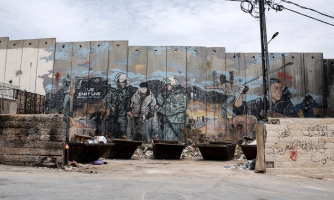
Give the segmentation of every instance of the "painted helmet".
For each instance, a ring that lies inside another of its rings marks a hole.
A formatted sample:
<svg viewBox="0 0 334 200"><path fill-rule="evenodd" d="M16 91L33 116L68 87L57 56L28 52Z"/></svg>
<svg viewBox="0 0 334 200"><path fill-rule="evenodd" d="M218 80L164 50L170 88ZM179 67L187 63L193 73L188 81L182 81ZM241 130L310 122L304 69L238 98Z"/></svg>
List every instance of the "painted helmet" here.
<svg viewBox="0 0 334 200"><path fill-rule="evenodd" d="M126 73L120 72L116 74L115 78L115 82L119 82L124 83L122 82L126 81L128 85L129 83L129 79Z"/></svg>

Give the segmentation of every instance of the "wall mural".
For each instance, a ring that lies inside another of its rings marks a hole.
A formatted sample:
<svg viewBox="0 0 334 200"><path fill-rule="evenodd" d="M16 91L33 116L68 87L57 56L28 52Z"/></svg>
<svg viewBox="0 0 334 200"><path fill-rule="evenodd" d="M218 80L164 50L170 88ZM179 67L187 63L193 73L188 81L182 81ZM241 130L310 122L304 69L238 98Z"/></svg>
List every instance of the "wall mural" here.
<svg viewBox="0 0 334 200"><path fill-rule="evenodd" d="M221 48L220 52L209 52L220 48L186 47L131 47L128 53L126 44L123 49L125 53L120 56L112 57L110 51L117 51L117 46L109 44L97 51L98 47L92 42L85 52L75 54L75 43L67 43L64 47L57 43L56 48L53 88L52 92L47 94L47 113L54 113L60 112L68 115L73 112L71 128L88 128L95 129L96 134L103 134L110 138L127 138L131 140L149 141L153 139L174 140L185 142L185 135L194 132L202 134L211 139L228 138L237 142L245 136L254 137L255 124L262 123L266 116L262 104L268 99L263 97L261 66L261 58L259 54L245 54L225 53L225 49ZM306 80L302 78L303 68L299 60L288 60L291 55L287 54L271 54L271 74L270 85L272 93L272 113L274 117L324 117L324 108L321 90L310 94L303 85ZM72 65L75 58L76 66Z"/></svg>

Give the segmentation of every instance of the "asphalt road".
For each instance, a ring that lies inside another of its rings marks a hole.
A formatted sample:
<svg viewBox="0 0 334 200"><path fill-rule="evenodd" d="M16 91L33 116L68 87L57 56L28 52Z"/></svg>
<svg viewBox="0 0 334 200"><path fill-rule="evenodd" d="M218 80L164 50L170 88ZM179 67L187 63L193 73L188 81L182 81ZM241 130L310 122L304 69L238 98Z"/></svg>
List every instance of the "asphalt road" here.
<svg viewBox="0 0 334 200"><path fill-rule="evenodd" d="M43 199L77 199L81 200L88 199L137 199L141 200L160 199L170 199L174 200L189 199L293 199L334 199L334 182L315 179L277 176L264 174L256 174L252 171L246 170L235 170L225 169L223 165L235 164L235 162L220 162L187 160L173 161L138 159L140 160L106 160L109 164L101 166L96 166L97 173L69 172L56 169L29 167L19 167L0 165L0 199L32 199L36 200Z"/></svg>

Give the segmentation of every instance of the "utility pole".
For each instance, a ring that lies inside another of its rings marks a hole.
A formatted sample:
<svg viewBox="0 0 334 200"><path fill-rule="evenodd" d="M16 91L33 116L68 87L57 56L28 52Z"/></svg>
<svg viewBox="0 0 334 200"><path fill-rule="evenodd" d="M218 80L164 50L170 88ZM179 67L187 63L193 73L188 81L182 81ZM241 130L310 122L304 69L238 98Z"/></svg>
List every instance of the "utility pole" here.
<svg viewBox="0 0 334 200"><path fill-rule="evenodd" d="M270 78L270 73L269 58L268 49L267 36L266 25L265 8L264 3L265 5L265 0L259 0L260 27L261 39L261 46L262 60L263 80L264 97L265 99L267 95L267 87L265 86L268 86L268 93L269 111L272 111L271 89ZM264 101L264 111L267 112L268 106L266 101ZM271 116L271 112L269 112L270 114L270 118ZM267 80L267 81L264 80L268 79Z"/></svg>

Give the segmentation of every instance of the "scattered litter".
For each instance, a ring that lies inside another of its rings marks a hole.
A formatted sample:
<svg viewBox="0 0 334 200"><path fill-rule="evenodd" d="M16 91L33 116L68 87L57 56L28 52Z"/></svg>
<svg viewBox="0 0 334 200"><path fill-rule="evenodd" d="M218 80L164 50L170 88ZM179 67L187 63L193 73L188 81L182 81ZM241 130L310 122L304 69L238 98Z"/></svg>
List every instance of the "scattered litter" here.
<svg viewBox="0 0 334 200"><path fill-rule="evenodd" d="M237 170L252 170L251 166L252 160L248 160L247 162L241 164L231 165L224 165L224 169Z"/></svg>
<svg viewBox="0 0 334 200"><path fill-rule="evenodd" d="M98 161L94 161L93 160L92 165L100 165L104 164L104 162L100 160L96 160Z"/></svg>
<svg viewBox="0 0 334 200"><path fill-rule="evenodd" d="M255 139L254 141L249 144L250 145L257 145L257 143Z"/></svg>

